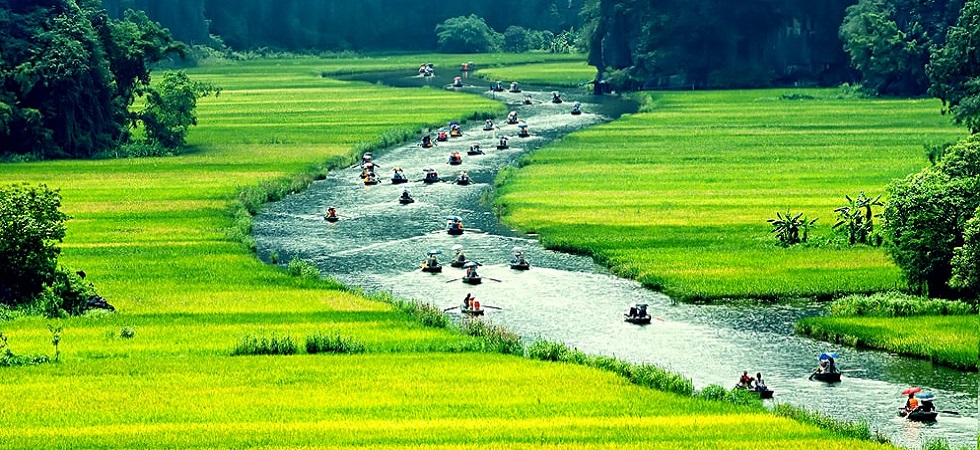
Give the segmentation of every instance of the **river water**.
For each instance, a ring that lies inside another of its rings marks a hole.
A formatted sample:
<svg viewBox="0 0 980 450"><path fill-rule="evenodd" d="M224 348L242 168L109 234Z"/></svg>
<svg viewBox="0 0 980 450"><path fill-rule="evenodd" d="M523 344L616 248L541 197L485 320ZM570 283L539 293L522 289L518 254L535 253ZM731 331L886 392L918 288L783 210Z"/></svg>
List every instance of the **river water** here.
<svg viewBox="0 0 980 450"><path fill-rule="evenodd" d="M508 103L529 126L532 137L518 138L516 125L505 125L504 117L495 119L497 130L484 132L482 123L463 124L464 136L425 150L412 143L374 152L383 184L366 187L359 178L360 168L333 171L306 191L269 205L255 218L255 235L260 257L267 260L274 251L283 262L298 257L314 263L323 274L369 291L381 291L446 308L457 305L470 292L484 304L503 308L489 312L484 319L504 326L525 338L558 341L588 353L610 355L631 361L657 364L691 378L698 389L711 383L731 387L743 370L762 373L775 393L775 400L812 409L847 421L864 421L899 445L913 449L934 438L943 438L956 446L977 447L979 374L938 367L927 362L879 352L843 348L793 335L793 324L798 318L820 314L820 306L713 306L676 304L662 294L642 288L638 283L613 276L589 258L544 250L532 236L522 235L501 225L483 200L498 169L525 153L555 140L572 131L635 111L635 105L612 96L594 97L577 90L563 90L564 104L550 104L550 89L530 91L536 103L522 106L523 94L490 93L484 80L467 79L461 91L486 95ZM461 270L446 266L442 274L421 273L418 269L426 250L439 249L446 264L453 245L462 245L470 259L480 262L484 283L473 287L460 282ZM937 408L961 414L942 414L934 424L913 423L898 417L896 411L904 400L899 391L915 385L938 395ZM837 351L840 368L848 371L840 384L807 381L818 354L825 351ZM424 79L395 74L361 76L361 80L403 87L450 84L451 75ZM644 327L623 323L622 312L633 301L648 303L656 320ZM525 272L511 270L507 265L515 245L523 248L533 268ZM459 237L445 233L445 216L460 215L467 231ZM404 185L390 185L390 168L403 167L411 182ZM445 182L427 185L421 183L424 168L435 168ZM329 224L321 217L328 206L336 207L342 220ZM465 187L450 183L464 169L475 182ZM396 199L406 186L417 202L401 206ZM447 166L448 154L455 149L463 154L463 165ZM470 143L479 142L487 155L466 156ZM511 136L509 150L495 150L498 136ZM582 101L584 115L569 115L572 101Z"/></svg>

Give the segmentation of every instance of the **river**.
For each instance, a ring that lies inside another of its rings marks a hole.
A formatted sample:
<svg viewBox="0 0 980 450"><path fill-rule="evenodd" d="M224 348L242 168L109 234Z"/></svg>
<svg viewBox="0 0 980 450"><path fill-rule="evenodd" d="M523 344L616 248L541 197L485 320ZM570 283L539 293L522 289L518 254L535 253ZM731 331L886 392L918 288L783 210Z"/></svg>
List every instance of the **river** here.
<svg viewBox="0 0 980 450"><path fill-rule="evenodd" d="M821 306L712 306L677 304L664 295L642 288L638 283L613 276L589 258L542 249L533 236L522 235L501 225L483 200L499 168L515 161L520 155L560 138L570 132L635 111L633 104L613 96L594 97L576 89L563 89L564 104L550 104L550 89L530 91L536 104L521 105L524 93L489 93L485 80L467 79L460 91L491 96L509 104L529 126L531 138L516 138L517 127L497 118L495 131L482 131L482 123L463 124L464 136L425 150L412 143L374 152L383 183L366 187L359 178L360 168L336 170L306 191L266 206L255 219L255 237L260 257L267 260L274 251L283 262L298 257L314 263L323 274L368 291L381 291L446 308L458 305L467 293L475 294L484 304L501 307L484 317L529 339L556 340L588 353L610 355L630 361L658 364L692 379L697 389L713 383L730 388L743 370L762 373L775 393L774 402L790 403L848 421L864 421L899 445L913 449L938 436L957 446L977 448L979 374L940 367L924 361L879 352L843 348L793 335L793 324L798 318L820 314ZM446 266L443 274L422 273L418 269L426 250L439 249L446 264L453 245L461 244L470 258L483 264L484 284L471 287L458 281L462 270ZM937 408L958 411L960 415L944 414L933 424L908 422L895 413L904 400L899 391L915 385L938 395ZM842 383L828 384L806 380L819 353L836 351L841 369L858 371L845 373ZM359 76L360 80L402 87L448 85L451 75L423 79L397 74ZM656 320L646 327L627 324L621 320L626 306L633 301L648 303ZM514 246L522 247L533 267L524 273L507 267ZM467 230L461 237L445 233L445 216L461 215ZM389 184L391 167L403 167L411 182L397 186ZM435 168L445 182L427 185L421 183L424 168ZM335 223L324 222L323 215L328 206L335 206L343 219ZM474 182L466 187L450 183L462 169L468 172ZM396 200L406 186L417 202L402 206ZM446 165L452 150L463 152L463 165ZM466 156L470 143L479 142L487 155ZM495 150L497 136L511 136L509 150ZM572 101L582 101L584 115L569 115Z"/></svg>

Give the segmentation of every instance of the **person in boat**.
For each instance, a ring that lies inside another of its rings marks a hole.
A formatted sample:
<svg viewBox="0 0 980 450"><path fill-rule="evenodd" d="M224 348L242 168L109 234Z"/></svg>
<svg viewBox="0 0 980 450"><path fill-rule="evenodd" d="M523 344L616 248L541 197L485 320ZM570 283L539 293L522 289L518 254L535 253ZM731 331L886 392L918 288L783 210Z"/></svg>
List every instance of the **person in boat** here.
<svg viewBox="0 0 980 450"><path fill-rule="evenodd" d="M456 253L455 258L458 263L464 263L467 259L466 255L465 254L462 249L462 248L456 250Z"/></svg>
<svg viewBox="0 0 980 450"><path fill-rule="evenodd" d="M516 124L518 121L518 115L517 111L510 111L507 117L507 122L510 124Z"/></svg>
<svg viewBox="0 0 980 450"><path fill-rule="evenodd" d="M468 174L464 171L462 171L458 177L457 179L457 183L468 183L469 179Z"/></svg>
<svg viewBox="0 0 980 450"><path fill-rule="evenodd" d="M638 316L638 311L637 307L635 303L631 304L629 309L628 312L628 317L633 318Z"/></svg>
<svg viewBox="0 0 980 450"><path fill-rule="evenodd" d="M552 103L562 103L562 100L558 91L553 91L552 94Z"/></svg>
<svg viewBox="0 0 980 450"><path fill-rule="evenodd" d="M323 217L326 219L337 219L337 212L335 208L333 207L329 207L325 216Z"/></svg>
<svg viewBox="0 0 980 450"><path fill-rule="evenodd" d="M919 401L915 397L915 393L910 393L904 407L906 413L910 413L915 411L919 409Z"/></svg>
<svg viewBox="0 0 980 450"><path fill-rule="evenodd" d="M521 92L518 82L515 81L510 83L510 92L516 93Z"/></svg>
<svg viewBox="0 0 980 450"><path fill-rule="evenodd" d="M762 373L757 373L755 380L755 390L760 392L762 391L766 391L769 389L768 388L761 374Z"/></svg>
<svg viewBox="0 0 980 450"><path fill-rule="evenodd" d="M526 123L522 123L518 126L519 128L519 136L520 136L524 137L529 136L528 126Z"/></svg>
<svg viewBox="0 0 980 450"><path fill-rule="evenodd" d="M503 149L508 148L508 142L507 144L508 138L505 136L501 136L498 141L497 147Z"/></svg>
<svg viewBox="0 0 980 450"><path fill-rule="evenodd" d="M481 151L480 144L476 142L473 142L470 146L468 151L471 153L482 153Z"/></svg>
<svg viewBox="0 0 980 450"><path fill-rule="evenodd" d="M827 360L821 360L817 368L815 368L814 373L818 373L818 374L827 372Z"/></svg>
<svg viewBox="0 0 980 450"><path fill-rule="evenodd" d="M470 294L472 293L467 293L463 301L464 310L465 309L469 309L471 304L471 301L475 298Z"/></svg>
<svg viewBox="0 0 980 450"><path fill-rule="evenodd" d="M573 107L571 113L574 114L580 114L581 112L581 103L577 101L573 104Z"/></svg>
<svg viewBox="0 0 980 450"><path fill-rule="evenodd" d="M743 374L739 378L737 386L742 389L750 389L752 385L754 379L748 375L747 371L743 371Z"/></svg>
<svg viewBox="0 0 980 450"><path fill-rule="evenodd" d="M487 118L484 125L484 130L491 130L494 128L494 124L492 120L492 119Z"/></svg>
<svg viewBox="0 0 980 450"><path fill-rule="evenodd" d="M479 276L476 269L476 265L469 267L466 270L466 278L474 278Z"/></svg>
<svg viewBox="0 0 980 450"><path fill-rule="evenodd" d="M530 105L533 103L532 98L533 97L529 94L526 94L524 98L524 102L522 102L526 105Z"/></svg>
<svg viewBox="0 0 980 450"><path fill-rule="evenodd" d="M432 141L432 139L431 135L426 134L426 135L422 137L421 144L421 146L426 148L431 147L434 145Z"/></svg>
<svg viewBox="0 0 980 450"><path fill-rule="evenodd" d="M406 200L404 201L412 200L412 198L407 188L405 188L402 193L400 197L401 200Z"/></svg>
<svg viewBox="0 0 980 450"><path fill-rule="evenodd" d="M452 86L455 87L463 87L463 84L461 80L461 77L457 76L458 77L454 77L454 78Z"/></svg>
<svg viewBox="0 0 980 450"><path fill-rule="evenodd" d="M427 259L425 264L425 268L426 267L432 268L440 266L437 258L435 254L430 254Z"/></svg>
<svg viewBox="0 0 980 450"><path fill-rule="evenodd" d="M457 151L452 151L449 157L449 163L451 164L461 162L462 159L460 153Z"/></svg>
<svg viewBox="0 0 980 450"><path fill-rule="evenodd" d="M426 172L425 179L433 181L437 181L439 176L438 177L438 173L434 170L429 170L431 171Z"/></svg>
<svg viewBox="0 0 980 450"><path fill-rule="evenodd" d="M837 367L836 366L835 360L833 357L829 357L827 361L827 365L826 369L827 373L837 373L839 372Z"/></svg>
<svg viewBox="0 0 980 450"><path fill-rule="evenodd" d="M451 135L460 136L462 135L460 125L458 124L453 124L450 129L450 133Z"/></svg>
<svg viewBox="0 0 980 450"><path fill-rule="evenodd" d="M363 156L362 154L362 165L365 164L366 164L372 161L372 155L370 152L366 152Z"/></svg>
<svg viewBox="0 0 980 450"><path fill-rule="evenodd" d="M448 135L445 130L440 130L437 135L437 140L440 141L444 141L448 140Z"/></svg>

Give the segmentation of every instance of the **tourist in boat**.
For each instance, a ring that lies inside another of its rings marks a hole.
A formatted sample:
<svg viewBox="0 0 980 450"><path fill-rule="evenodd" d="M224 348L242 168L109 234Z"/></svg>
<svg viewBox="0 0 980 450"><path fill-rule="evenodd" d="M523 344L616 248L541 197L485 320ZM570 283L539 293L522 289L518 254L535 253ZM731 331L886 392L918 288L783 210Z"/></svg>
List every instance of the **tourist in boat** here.
<svg viewBox="0 0 980 450"><path fill-rule="evenodd" d="M335 208L333 207L329 207L325 216L323 217L327 220L334 220L338 219L337 212Z"/></svg>
<svg viewBox="0 0 980 450"><path fill-rule="evenodd" d="M757 373L755 380L755 390L758 391L764 391L768 390L768 388L765 382L762 377L761 373Z"/></svg>
<svg viewBox="0 0 980 450"><path fill-rule="evenodd" d="M476 269L477 265L472 265L466 269L466 278L474 278L479 276Z"/></svg>
<svg viewBox="0 0 980 450"><path fill-rule="evenodd" d="M362 165L369 163L372 161L372 155L370 152L366 152L362 157Z"/></svg>
<svg viewBox="0 0 980 450"><path fill-rule="evenodd" d="M463 301L464 308L469 308L471 304L471 300L475 299L474 298L471 294L472 293L467 293Z"/></svg>
<svg viewBox="0 0 980 450"><path fill-rule="evenodd" d="M498 141L497 148L500 149L505 149L509 148L508 143L508 138L505 136L501 136Z"/></svg>
<svg viewBox="0 0 980 450"><path fill-rule="evenodd" d="M516 124L518 121L518 115L517 111L510 111L507 117L507 123L510 124Z"/></svg>
<svg viewBox="0 0 980 450"><path fill-rule="evenodd" d="M741 389L747 389L751 388L752 383L754 379L748 375L747 371L743 371L743 374L739 378L737 387Z"/></svg>
<svg viewBox="0 0 980 450"><path fill-rule="evenodd" d="M443 141L443 142L448 140L448 135L446 131L442 129L440 129L437 134L437 141Z"/></svg>
<svg viewBox="0 0 980 450"><path fill-rule="evenodd" d="M448 164L459 164L462 162L462 158L459 152L458 151L454 151L450 153Z"/></svg>
<svg viewBox="0 0 980 450"><path fill-rule="evenodd" d="M826 369L827 373L838 373L838 369L836 365L834 357L829 357L827 361L827 365Z"/></svg>
<svg viewBox="0 0 980 450"><path fill-rule="evenodd" d="M526 94L524 98L524 102L522 102L526 105L530 105L533 103L532 98L533 97L529 94Z"/></svg>
<svg viewBox="0 0 980 450"><path fill-rule="evenodd" d="M908 398L905 404L904 408L907 414L908 413L915 411L919 408L919 401L915 397L915 393L908 393Z"/></svg>
<svg viewBox="0 0 980 450"><path fill-rule="evenodd" d="M561 95L558 91L553 91L552 94L552 103L562 103L562 100L560 96Z"/></svg>
<svg viewBox="0 0 980 450"><path fill-rule="evenodd" d="M462 264L466 262L467 258L462 248L462 245L457 244L453 246L453 250L455 250L455 254L454 259L457 264L461 266Z"/></svg>
<svg viewBox="0 0 980 450"><path fill-rule="evenodd" d="M460 88L458 87L463 87L463 84L461 80L461 77L457 76L458 77L454 77L452 86L455 87Z"/></svg>
<svg viewBox="0 0 980 450"><path fill-rule="evenodd" d="M522 91L521 90L518 82L515 81L510 83L510 92L514 93L518 93Z"/></svg>
<svg viewBox="0 0 980 450"><path fill-rule="evenodd" d="M635 303L630 305L630 307L628 311L628 317L632 318L637 317L638 313L638 311Z"/></svg>
<svg viewBox="0 0 980 450"><path fill-rule="evenodd" d="M412 198L410 195L409 191L406 187L402 193L399 200L408 201L412 200Z"/></svg>
<svg viewBox="0 0 980 450"><path fill-rule="evenodd" d="M573 104L573 107L571 113L571 114L576 115L581 114L581 103L577 101Z"/></svg>
<svg viewBox="0 0 980 450"><path fill-rule="evenodd" d="M492 119L486 119L483 130L488 131L493 130L494 126Z"/></svg>
<svg viewBox="0 0 980 450"><path fill-rule="evenodd" d="M458 136L462 136L462 134L461 129L459 124L453 123L450 127L450 135L458 137Z"/></svg>
<svg viewBox="0 0 980 450"><path fill-rule="evenodd" d="M528 125L526 123L522 123L518 125L519 129L518 137L526 137L530 136L528 129Z"/></svg>
<svg viewBox="0 0 980 450"><path fill-rule="evenodd" d="M470 180L467 173L463 170L458 177L456 181L457 184L464 184L462 185L468 184Z"/></svg>
<svg viewBox="0 0 980 450"><path fill-rule="evenodd" d="M426 135L422 137L421 144L422 147L427 148L431 147L435 144L433 144L431 136L427 133Z"/></svg>

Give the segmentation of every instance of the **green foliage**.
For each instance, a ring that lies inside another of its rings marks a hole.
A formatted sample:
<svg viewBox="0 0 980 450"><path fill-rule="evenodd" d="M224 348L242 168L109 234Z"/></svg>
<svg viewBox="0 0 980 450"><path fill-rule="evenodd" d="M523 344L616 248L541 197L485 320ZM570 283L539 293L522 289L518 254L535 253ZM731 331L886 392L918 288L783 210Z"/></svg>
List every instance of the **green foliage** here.
<svg viewBox="0 0 980 450"><path fill-rule="evenodd" d="M231 354L232 356L251 355L292 355L297 353L297 345L289 335L279 336L274 334L269 337L264 335L258 336L249 334L241 337L235 348Z"/></svg>
<svg viewBox="0 0 980 450"><path fill-rule="evenodd" d="M838 215L838 221L833 227L834 229L843 228L847 231L850 246L859 243L877 246L881 245L881 237L874 235L873 214L872 207L885 205L880 200L880 195L873 199L869 198L861 191L857 197L853 199L848 195L844 195L849 204L833 209Z"/></svg>
<svg viewBox="0 0 980 450"><path fill-rule="evenodd" d="M136 331L133 327L124 327L120 329L118 336L123 339L131 339L135 337Z"/></svg>
<svg viewBox="0 0 980 450"><path fill-rule="evenodd" d="M822 414L786 404L776 404L773 409L774 414L780 417L787 417L802 423L810 424L829 431L841 437L848 437L867 441L875 438L866 422L850 423L841 421Z"/></svg>
<svg viewBox="0 0 980 450"><path fill-rule="evenodd" d="M311 354L322 353L338 353L349 354L364 353L366 349L364 344L349 337L344 337L339 334L327 334L318 332L314 334L307 336L305 345L307 353Z"/></svg>
<svg viewBox="0 0 980 450"><path fill-rule="evenodd" d="M0 331L0 368L4 367L23 366L31 366L50 362L50 358L45 355L29 355L23 356L14 354L9 346L7 337Z"/></svg>
<svg viewBox="0 0 980 450"><path fill-rule="evenodd" d="M953 258L955 249L963 246L967 222L972 218L980 204L980 138L974 136L958 143L948 149L946 154L938 164L890 184L888 190L890 200L884 211L886 222L887 250L898 266L905 271L910 288L915 292L937 297L950 297L956 294L949 285L953 269Z"/></svg>
<svg viewBox="0 0 980 450"><path fill-rule="evenodd" d="M436 306L408 301L394 301L393 303L397 308L423 325L427 327L438 328L448 328L451 322L448 316L440 309Z"/></svg>
<svg viewBox="0 0 980 450"><path fill-rule="evenodd" d="M13 306L26 304L43 292L45 286L55 282L58 257L60 253L58 245L65 236L67 215L60 211L61 203L60 191L49 189L46 185L31 186L26 184L0 187L0 303Z"/></svg>
<svg viewBox="0 0 980 450"><path fill-rule="evenodd" d="M833 317L901 317L939 315L971 315L977 312L975 308L963 302L923 298L895 292L874 293L870 296L858 295L851 295L835 301L828 308Z"/></svg>
<svg viewBox="0 0 980 450"><path fill-rule="evenodd" d="M813 227L818 218L810 220L802 213L792 215L788 209L785 215L777 212L777 218L766 220L772 227L770 233L774 233L781 246L790 246L801 243L807 242L809 237L809 232Z"/></svg>
<svg viewBox="0 0 980 450"><path fill-rule="evenodd" d="M503 51L518 53L527 51L530 47L528 30L520 26L512 25L507 28L503 34L504 38Z"/></svg>
<svg viewBox="0 0 980 450"><path fill-rule="evenodd" d="M964 125L974 133L980 132L980 54L976 51L980 46L980 0L967 0L962 10L957 25L949 27L945 45L933 54L927 69L931 84L929 93L943 101L943 113L951 113L955 123Z"/></svg>
<svg viewBox="0 0 980 450"><path fill-rule="evenodd" d="M294 258L289 261L287 270L290 275L305 279L318 280L320 277L320 271L315 265L307 261L300 259Z"/></svg>
<svg viewBox="0 0 980 450"><path fill-rule="evenodd" d="M840 29L840 36L844 43L844 50L849 54L852 66L861 73L863 87L871 93L882 95L920 95L925 93L928 87L928 79L925 68L929 58L929 46L933 43L919 17L896 22L893 2L886 0L861 0L855 5L848 7L845 19ZM940 30L937 34L942 37L942 26Z"/></svg>
<svg viewBox="0 0 980 450"><path fill-rule="evenodd" d="M179 46L164 29L141 13L129 13L124 20L110 20L95 1L53 0L42 4L35 2L14 2L0 17L0 41L5 43L0 66L0 158L18 155L39 158L89 157L104 153L129 139L127 129L131 118L128 108L132 103L136 89L149 83L149 67Z"/></svg>
<svg viewBox="0 0 980 450"><path fill-rule="evenodd" d="M190 127L197 124L195 110L198 99L212 95L220 96L220 88L212 83L191 80L184 71L173 71L164 73L162 82L146 89L145 107L137 116L144 128L147 144L152 147L158 146L168 149L176 149L183 146Z"/></svg>
<svg viewBox="0 0 980 450"><path fill-rule="evenodd" d="M565 344L539 340L526 347L526 353L529 358L538 360L555 362L567 359L570 350Z"/></svg>
<svg viewBox="0 0 980 450"><path fill-rule="evenodd" d="M980 210L979 208L965 225L963 237L963 245L954 249L954 253L952 262L953 270L950 285L962 291L969 297L971 292L974 301L980 299Z"/></svg>
<svg viewBox="0 0 980 450"><path fill-rule="evenodd" d="M439 51L449 53L487 53L495 51L501 46L504 37L488 26L483 19L473 14L469 16L462 16L450 18L435 27L435 31L438 39Z"/></svg>
<svg viewBox="0 0 980 450"><path fill-rule="evenodd" d="M525 355L525 346L521 341L519 336L497 325L489 324L479 320L470 320L464 322L461 327L461 331L465 334L471 336L480 337L485 345L485 351L503 354Z"/></svg>
<svg viewBox="0 0 980 450"><path fill-rule="evenodd" d="M51 282L38 297L34 306L47 316L54 318L84 313L87 306L87 301L97 294L93 285L84 281L77 273L63 267L58 267L55 271Z"/></svg>

